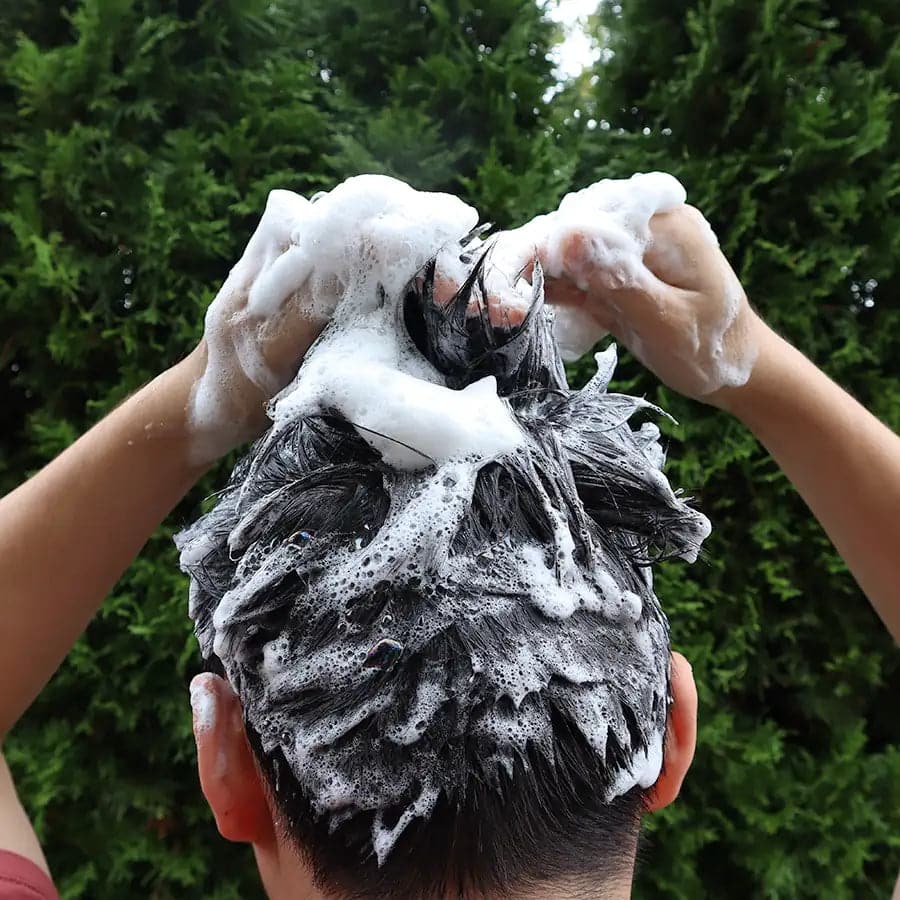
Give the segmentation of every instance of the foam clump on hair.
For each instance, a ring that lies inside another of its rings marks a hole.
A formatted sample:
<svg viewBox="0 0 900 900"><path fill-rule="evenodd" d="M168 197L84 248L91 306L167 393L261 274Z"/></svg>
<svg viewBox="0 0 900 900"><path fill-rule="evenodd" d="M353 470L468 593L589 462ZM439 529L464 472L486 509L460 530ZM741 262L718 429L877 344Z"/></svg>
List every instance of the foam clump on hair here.
<svg viewBox="0 0 900 900"><path fill-rule="evenodd" d="M440 797L459 804L473 778L497 785L537 752L552 762L560 723L577 731L606 765L608 799L654 783L660 771L668 698L668 634L666 620L652 589L651 564L667 554L695 560L710 523L673 492L661 469L664 457L655 424L628 425L635 412L661 412L644 400L609 392L616 348L597 354L597 373L581 391L569 390L553 333L553 316L544 304L540 264L529 283L507 278L511 316L491 315L486 300L498 278L497 261L458 206L402 186L403 215L391 203L393 187L365 200L365 224L335 258L340 239L328 230L329 208L354 209L353 191L365 193L368 182L356 178L316 201L325 234L303 231L296 244L308 248L302 264L331 273L339 257L341 293L331 323L307 356L297 377L271 404L272 429L241 459L213 509L178 536L182 568L191 575L190 611L204 657L220 660L265 754L280 754L315 815L336 829L362 815L370 819L372 851L383 862L413 819L427 819ZM461 287L448 303L436 300L436 257L459 270ZM262 283L251 290L251 303L266 307L269 287Z"/></svg>

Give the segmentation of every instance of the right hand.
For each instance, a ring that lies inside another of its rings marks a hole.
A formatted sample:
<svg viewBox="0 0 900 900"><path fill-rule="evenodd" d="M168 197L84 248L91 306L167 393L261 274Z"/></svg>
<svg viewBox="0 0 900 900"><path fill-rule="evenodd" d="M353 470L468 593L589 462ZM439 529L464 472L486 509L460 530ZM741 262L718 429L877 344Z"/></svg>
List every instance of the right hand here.
<svg viewBox="0 0 900 900"><path fill-rule="evenodd" d="M562 238L562 252L558 270L546 272L546 295L549 302L561 308L563 321L570 316L591 342L608 332L620 340L668 386L685 395L715 404L730 389L747 382L766 327L751 308L743 289L701 213L686 204L652 217L650 224L651 239L644 253L645 272L636 280L625 283L612 272L596 266L590 229L573 229Z"/></svg>

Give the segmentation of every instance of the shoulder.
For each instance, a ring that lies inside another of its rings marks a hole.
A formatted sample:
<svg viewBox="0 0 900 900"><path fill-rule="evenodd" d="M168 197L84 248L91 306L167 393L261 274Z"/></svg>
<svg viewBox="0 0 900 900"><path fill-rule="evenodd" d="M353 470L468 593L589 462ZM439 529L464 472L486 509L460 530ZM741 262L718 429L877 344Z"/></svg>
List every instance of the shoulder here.
<svg viewBox="0 0 900 900"><path fill-rule="evenodd" d="M0 900L58 900L59 896L48 874L33 861L17 853L0 849Z"/></svg>

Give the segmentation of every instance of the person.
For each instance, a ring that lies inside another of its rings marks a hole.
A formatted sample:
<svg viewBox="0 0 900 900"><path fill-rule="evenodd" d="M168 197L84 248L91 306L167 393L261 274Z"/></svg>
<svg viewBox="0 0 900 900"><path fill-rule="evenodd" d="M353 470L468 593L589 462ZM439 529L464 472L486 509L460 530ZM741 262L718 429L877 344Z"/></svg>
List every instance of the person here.
<svg viewBox="0 0 900 900"><path fill-rule="evenodd" d="M193 390L205 371L208 348L204 343L121 405L31 479L0 501L0 573L4 587L0 641L0 734L6 735L52 674L152 531L209 466L213 457L262 432L264 401L286 383L317 335L318 325L285 314L272 328L254 329L255 352L283 376L260 383L231 370L228 417L209 426L201 456L188 412ZM655 277L639 289L619 282L594 264L577 229L566 239L561 261L548 269L547 299L580 310L629 346L668 386L737 415L770 451L823 526L894 638L900 638L900 602L895 589L898 567L893 525L900 502L900 439L756 316L742 292L735 339L752 341L757 359L747 382L705 393L704 368L714 362L697 337L696 320L729 300L720 288L730 268L697 213L685 205L654 217L644 262ZM274 801L237 694L225 678L206 672L192 684L200 783L223 837L252 844L267 894L273 898L338 896L288 833L290 823ZM600 842L612 863L563 855L569 868L552 867L552 852L543 856L543 877L532 876L507 897L629 897L636 845L635 815L665 806L676 798L694 754L697 700L689 662L672 653L664 767L655 782L639 793L639 804L617 809L615 823L606 818ZM46 861L4 765L0 782L0 896L55 897ZM443 896L467 896L466 873L451 872ZM232 310L246 303L249 280L241 278L230 295ZM499 870L512 863L501 855L490 860ZM342 896L368 896L363 884ZM483 846L489 836L482 834L470 846ZM515 814L516 794L510 790L508 800ZM518 821L525 837L531 823Z"/></svg>

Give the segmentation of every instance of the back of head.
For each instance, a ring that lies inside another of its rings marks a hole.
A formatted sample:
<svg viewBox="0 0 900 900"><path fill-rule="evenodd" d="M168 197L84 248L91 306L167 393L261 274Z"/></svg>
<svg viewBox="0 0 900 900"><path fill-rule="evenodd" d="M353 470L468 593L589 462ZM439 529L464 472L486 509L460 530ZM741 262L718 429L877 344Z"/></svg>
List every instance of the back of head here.
<svg viewBox="0 0 900 900"><path fill-rule="evenodd" d="M582 391L569 390L552 333L552 315L543 305L539 266L527 315L515 324L493 321L483 300L486 256L471 239L459 249L470 273L450 303L435 303L433 261L398 296L390 322L407 357L442 389L466 396L474 418L494 415L478 398L493 391L509 421L486 424L514 436L500 447L444 458L415 446L404 429L376 431L353 420L339 398L278 422L239 463L213 509L179 537L183 568L191 574L191 613L204 657L227 676L243 703L247 734L290 837L325 889L349 898L421 898L514 893L547 882L614 879L631 870L643 794L660 772L668 699L668 629L652 587L650 565L663 554L695 558L709 525L675 495L660 471L663 459L655 425L632 429L627 420L648 403L606 391L615 363L615 348L598 355L598 372ZM335 342L326 332L310 356L327 355ZM398 465L392 446L418 461ZM442 428L439 409L424 430Z"/></svg>

